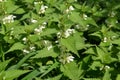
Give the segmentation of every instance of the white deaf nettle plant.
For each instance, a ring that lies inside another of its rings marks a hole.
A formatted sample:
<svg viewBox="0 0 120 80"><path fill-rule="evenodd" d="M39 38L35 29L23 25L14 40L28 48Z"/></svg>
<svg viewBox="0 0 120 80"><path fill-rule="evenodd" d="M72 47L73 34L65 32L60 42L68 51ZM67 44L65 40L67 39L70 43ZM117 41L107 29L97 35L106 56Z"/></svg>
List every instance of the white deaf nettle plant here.
<svg viewBox="0 0 120 80"><path fill-rule="evenodd" d="M70 63L70 62L74 61L74 57L72 55L66 54L64 54L59 57L59 61L64 64L66 63Z"/></svg>
<svg viewBox="0 0 120 80"><path fill-rule="evenodd" d="M24 54L29 53L30 53L30 51L26 49L23 49L23 53L26 53Z"/></svg>
<svg viewBox="0 0 120 80"><path fill-rule="evenodd" d="M67 38L74 33L75 33L75 29L67 29L63 34L65 39L66 38ZM59 33L58 31L57 36L59 39L62 35L62 33L60 32Z"/></svg>
<svg viewBox="0 0 120 80"><path fill-rule="evenodd" d="M71 34L75 33L75 29L68 29L64 32L65 38L66 38L70 36Z"/></svg>
<svg viewBox="0 0 120 80"><path fill-rule="evenodd" d="M39 14L40 14L43 13L41 14L45 13L45 12L48 7L49 6L46 6L42 4L40 9Z"/></svg>
<svg viewBox="0 0 120 80"><path fill-rule="evenodd" d="M30 22L33 23L37 23L38 21L34 19L31 19Z"/></svg>
<svg viewBox="0 0 120 80"><path fill-rule="evenodd" d="M3 24L10 23L14 22L14 18L15 18L17 17L13 15L9 15L7 16L2 19L3 23Z"/></svg>
<svg viewBox="0 0 120 80"><path fill-rule="evenodd" d="M107 42L107 37L104 37L103 42Z"/></svg>
<svg viewBox="0 0 120 80"><path fill-rule="evenodd" d="M83 14L83 19L86 20L87 20L88 16L85 14Z"/></svg>
<svg viewBox="0 0 120 80"><path fill-rule="evenodd" d="M68 9L67 8L65 12L68 13L74 10L75 10L73 6L69 6Z"/></svg>
<svg viewBox="0 0 120 80"><path fill-rule="evenodd" d="M34 46L29 46L29 47L22 50L24 54L27 54L36 50L36 47Z"/></svg>
<svg viewBox="0 0 120 80"><path fill-rule="evenodd" d="M43 22L41 26L40 24L39 27L34 29L34 33L38 34L39 35L43 30L44 28L45 30L47 22Z"/></svg>
<svg viewBox="0 0 120 80"><path fill-rule="evenodd" d="M24 44L26 44L28 40L25 36L22 40Z"/></svg>
<svg viewBox="0 0 120 80"><path fill-rule="evenodd" d="M47 47L48 51L52 48L54 47L52 45L49 41L45 40L44 41L45 47Z"/></svg>

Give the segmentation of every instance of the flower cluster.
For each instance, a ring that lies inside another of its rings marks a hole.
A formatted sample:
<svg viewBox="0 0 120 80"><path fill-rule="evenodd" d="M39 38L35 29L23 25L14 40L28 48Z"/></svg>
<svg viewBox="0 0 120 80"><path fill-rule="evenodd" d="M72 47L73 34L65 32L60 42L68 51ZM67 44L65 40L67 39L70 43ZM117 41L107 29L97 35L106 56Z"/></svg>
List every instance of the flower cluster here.
<svg viewBox="0 0 120 80"><path fill-rule="evenodd" d="M34 29L34 33L40 34L43 30L44 29L46 28L46 24L48 23L45 22L43 23L41 24L43 25L39 25L39 27Z"/></svg>
<svg viewBox="0 0 120 80"><path fill-rule="evenodd" d="M66 9L66 13L68 13L74 10L74 7L73 6L69 6L69 7L70 8Z"/></svg>
<svg viewBox="0 0 120 80"><path fill-rule="evenodd" d="M10 23L14 22L14 18L15 18L17 17L13 15L9 15L7 16L4 18L3 18L2 22L3 20L3 24Z"/></svg>
<svg viewBox="0 0 120 80"><path fill-rule="evenodd" d="M41 5L41 7L39 13L40 14L46 13L45 12L48 7L49 6Z"/></svg>
<svg viewBox="0 0 120 80"><path fill-rule="evenodd" d="M44 39L44 43L48 50L49 51L53 46L52 45L49 41L45 40Z"/></svg>
<svg viewBox="0 0 120 80"><path fill-rule="evenodd" d="M67 54L65 55L66 54L62 55L58 58L60 58L59 61L64 64L66 63L70 63L70 62L74 61L74 57L71 55Z"/></svg>
<svg viewBox="0 0 120 80"><path fill-rule="evenodd" d="M70 36L71 34L75 33L75 30L73 29L68 29L64 32L65 38L66 38Z"/></svg>
<svg viewBox="0 0 120 80"><path fill-rule="evenodd" d="M29 52L35 51L35 46L30 46L30 47L22 50L24 54L31 53Z"/></svg>
<svg viewBox="0 0 120 80"><path fill-rule="evenodd" d="M67 38L74 33L75 33L75 29L67 29L64 33L64 37ZM57 35L58 39L59 38L62 36L61 32L58 32Z"/></svg>

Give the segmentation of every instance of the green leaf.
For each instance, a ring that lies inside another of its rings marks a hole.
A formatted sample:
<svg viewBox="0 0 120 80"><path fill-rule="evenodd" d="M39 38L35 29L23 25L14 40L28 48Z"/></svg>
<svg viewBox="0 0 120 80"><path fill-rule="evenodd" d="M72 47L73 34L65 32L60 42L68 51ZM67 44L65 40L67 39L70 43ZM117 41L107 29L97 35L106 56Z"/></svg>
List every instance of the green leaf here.
<svg viewBox="0 0 120 80"><path fill-rule="evenodd" d="M102 79L96 78L84 78L84 80L100 80Z"/></svg>
<svg viewBox="0 0 120 80"><path fill-rule="evenodd" d="M8 80L12 80L20 76L21 75L26 73L30 71L24 70L7 70L9 71L5 71L5 79Z"/></svg>
<svg viewBox="0 0 120 80"><path fill-rule="evenodd" d="M33 0L22 0L25 2L29 3L33 3L35 1Z"/></svg>
<svg viewBox="0 0 120 80"><path fill-rule="evenodd" d="M35 41L39 40L39 35L29 35L28 38L31 42L37 42Z"/></svg>
<svg viewBox="0 0 120 80"><path fill-rule="evenodd" d="M23 8L19 8L12 13L17 14L21 14L25 13L24 9Z"/></svg>
<svg viewBox="0 0 120 80"><path fill-rule="evenodd" d="M86 26L86 24L84 20L80 17L79 13L75 12L74 12L70 15L69 19L74 22L77 23L78 23L82 26L84 26L82 27Z"/></svg>
<svg viewBox="0 0 120 80"><path fill-rule="evenodd" d="M60 43L61 41L61 45L65 46L69 51L71 51L78 56L79 56L76 48L74 37L70 36L70 37L62 39L61 39Z"/></svg>
<svg viewBox="0 0 120 80"><path fill-rule="evenodd" d="M24 26L16 26L18 27L15 26L13 30L12 36L13 35L17 35L26 33L24 30Z"/></svg>
<svg viewBox="0 0 120 80"><path fill-rule="evenodd" d="M11 47L6 53L16 50L21 50L26 46L19 42L16 43L11 46Z"/></svg>
<svg viewBox="0 0 120 80"><path fill-rule="evenodd" d="M62 75L61 73L60 75L58 75L52 78L46 79L49 80L61 80L59 79L63 76Z"/></svg>
<svg viewBox="0 0 120 80"><path fill-rule="evenodd" d="M118 74L116 80L120 80L120 74Z"/></svg>
<svg viewBox="0 0 120 80"><path fill-rule="evenodd" d="M104 50L98 47L96 47L99 59L104 63L110 63L114 61L116 61L116 59L111 57L110 53L105 52L107 51L102 51Z"/></svg>
<svg viewBox="0 0 120 80"><path fill-rule="evenodd" d="M58 62L57 62L53 64L39 77L41 78L47 74L51 71L58 66Z"/></svg>
<svg viewBox="0 0 120 80"><path fill-rule="evenodd" d="M89 48L83 53L87 54L91 54L96 55L95 50L94 52L94 48L91 47Z"/></svg>
<svg viewBox="0 0 120 80"><path fill-rule="evenodd" d="M42 73L38 70L35 70L33 71L24 77L22 80L30 80L37 76L41 74Z"/></svg>
<svg viewBox="0 0 120 80"><path fill-rule="evenodd" d="M5 2L6 10L7 13L11 13L17 9L19 7L15 5L14 1L10 0L9 0Z"/></svg>
<svg viewBox="0 0 120 80"><path fill-rule="evenodd" d="M87 24L91 24L97 27L98 27L98 26L94 20L95 19L89 18L87 18L86 22Z"/></svg>
<svg viewBox="0 0 120 80"><path fill-rule="evenodd" d="M40 58L51 57L49 56L53 57L57 57L59 54L58 53L60 52L54 49L58 49L54 47L55 48L53 48L49 50L46 48L45 48L41 50L37 51L37 54L31 58Z"/></svg>
<svg viewBox="0 0 120 80"><path fill-rule="evenodd" d="M111 77L111 73L110 75L109 70L106 70L105 74L104 75L102 80L112 80Z"/></svg>
<svg viewBox="0 0 120 80"><path fill-rule="evenodd" d="M100 67L105 66L99 61L94 61L90 67L94 70L97 70L97 68L102 68Z"/></svg>
<svg viewBox="0 0 120 80"><path fill-rule="evenodd" d="M112 41L110 41L114 44L120 45L120 38Z"/></svg>
<svg viewBox="0 0 120 80"><path fill-rule="evenodd" d="M52 28L47 28L47 29L43 31L40 35L42 36L46 36L52 34L54 34L58 32L56 29Z"/></svg>
<svg viewBox="0 0 120 80"><path fill-rule="evenodd" d="M3 62L0 62L0 72L5 70L7 65L8 65L8 63L13 59L10 59Z"/></svg>
<svg viewBox="0 0 120 80"><path fill-rule="evenodd" d="M80 80L80 78L83 72L82 70L78 68L78 66L75 62L71 62L64 65L61 65L61 70L65 76L69 77L71 80Z"/></svg>
<svg viewBox="0 0 120 80"><path fill-rule="evenodd" d="M18 69L25 61L33 55L37 53L33 52L28 54L24 57L15 65L14 69Z"/></svg>
<svg viewBox="0 0 120 80"><path fill-rule="evenodd" d="M74 36L75 43L77 51L78 50L79 50L85 47L84 38L82 36L81 38L81 34L80 36L78 32L77 32L73 34Z"/></svg>

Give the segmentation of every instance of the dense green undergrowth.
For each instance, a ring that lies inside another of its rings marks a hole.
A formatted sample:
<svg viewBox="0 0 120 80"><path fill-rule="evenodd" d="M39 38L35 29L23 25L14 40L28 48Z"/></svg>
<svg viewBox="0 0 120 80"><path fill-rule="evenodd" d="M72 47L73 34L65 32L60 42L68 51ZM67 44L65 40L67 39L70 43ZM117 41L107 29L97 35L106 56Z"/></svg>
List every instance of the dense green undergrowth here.
<svg viewBox="0 0 120 80"><path fill-rule="evenodd" d="M120 0L0 0L0 80L119 80L120 78L120 20Z"/></svg>

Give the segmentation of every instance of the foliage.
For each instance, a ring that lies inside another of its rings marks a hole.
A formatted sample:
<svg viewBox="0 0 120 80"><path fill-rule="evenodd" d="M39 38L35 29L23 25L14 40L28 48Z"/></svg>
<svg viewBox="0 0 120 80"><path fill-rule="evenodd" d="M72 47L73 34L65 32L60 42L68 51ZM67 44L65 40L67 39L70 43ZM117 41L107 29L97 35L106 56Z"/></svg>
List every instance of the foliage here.
<svg viewBox="0 0 120 80"><path fill-rule="evenodd" d="M120 9L119 0L61 0L0 0L0 80L119 80L120 76L119 67L120 63L120 31Z"/></svg>

